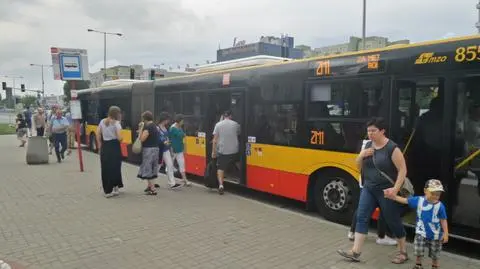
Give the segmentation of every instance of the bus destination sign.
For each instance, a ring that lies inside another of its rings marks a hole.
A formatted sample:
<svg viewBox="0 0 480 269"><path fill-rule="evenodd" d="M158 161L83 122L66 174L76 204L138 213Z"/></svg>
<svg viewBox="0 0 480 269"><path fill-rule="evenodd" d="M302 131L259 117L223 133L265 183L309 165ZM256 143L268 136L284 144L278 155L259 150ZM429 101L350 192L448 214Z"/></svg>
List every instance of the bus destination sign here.
<svg viewBox="0 0 480 269"><path fill-rule="evenodd" d="M322 77L333 77L340 76L361 74L366 73L376 73L385 71L385 61L380 58L380 54L371 54L369 55L351 56L347 57L327 59L314 62L314 66L315 76Z"/></svg>

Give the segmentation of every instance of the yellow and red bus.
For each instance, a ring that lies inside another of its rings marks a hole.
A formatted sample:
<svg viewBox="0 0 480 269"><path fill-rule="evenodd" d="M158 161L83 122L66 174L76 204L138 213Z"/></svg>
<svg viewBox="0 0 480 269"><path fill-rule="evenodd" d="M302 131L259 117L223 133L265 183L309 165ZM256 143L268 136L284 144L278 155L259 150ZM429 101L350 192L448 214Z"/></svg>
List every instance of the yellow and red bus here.
<svg viewBox="0 0 480 269"><path fill-rule="evenodd" d="M139 157L131 153L131 143L136 137L136 127L143 111L150 110L157 115L163 111L185 115L187 173L203 177L206 165L210 160L212 132L223 111L232 110L234 119L241 125L241 163L227 171L227 181L252 189L304 202L309 209L315 209L328 220L341 223L349 223L358 202L359 190L358 184L359 174L354 161L366 134L365 121L374 116L384 117L389 123L388 135L404 150L408 165L408 175L414 184L418 193L422 193L425 180L437 176L448 189L443 198L448 208L452 236L474 241L480 239L480 198L478 188L480 166L477 161L480 145L480 132L480 103L480 50L480 36L469 36L379 49L261 65L212 71L151 81L128 81L98 88L79 91L84 118L86 143L95 151L94 137L98 121L105 116L109 105L119 105L124 112L122 124L124 138L123 155L134 163ZM437 100L437 110L430 110L431 100Z"/></svg>

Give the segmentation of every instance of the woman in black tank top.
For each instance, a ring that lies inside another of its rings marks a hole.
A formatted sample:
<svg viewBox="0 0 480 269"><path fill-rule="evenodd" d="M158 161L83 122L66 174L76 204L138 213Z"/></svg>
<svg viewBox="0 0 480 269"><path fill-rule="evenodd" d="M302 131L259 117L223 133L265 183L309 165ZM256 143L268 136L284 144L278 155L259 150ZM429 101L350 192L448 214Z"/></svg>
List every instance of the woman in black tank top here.
<svg viewBox="0 0 480 269"><path fill-rule="evenodd" d="M407 171L404 156L396 144L385 136L386 124L382 118L374 118L367 123L367 131L370 142L366 145L365 149L361 151L356 160L358 166L361 172L362 176L363 187L361 191L357 212L357 220L354 244L351 250L346 251L340 250L337 252L342 256L353 261L360 261L361 250L368 232L368 225L375 208L380 207L381 213L389 229L397 240L398 252L395 256L392 262L396 264L401 264L408 260L408 256L406 250L405 230L401 218L402 206L394 201L386 198L384 192L396 194L401 188L405 179ZM394 185L384 176L386 175L395 181Z"/></svg>

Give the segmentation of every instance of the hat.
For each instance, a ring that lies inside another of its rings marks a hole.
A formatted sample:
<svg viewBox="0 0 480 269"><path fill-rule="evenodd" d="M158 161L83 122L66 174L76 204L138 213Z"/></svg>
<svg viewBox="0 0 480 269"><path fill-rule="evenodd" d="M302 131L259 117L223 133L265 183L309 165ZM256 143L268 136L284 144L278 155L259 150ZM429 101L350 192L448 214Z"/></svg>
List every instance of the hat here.
<svg viewBox="0 0 480 269"><path fill-rule="evenodd" d="M431 179L427 181L425 185L425 189L426 189L430 192L444 192L444 189L442 184L440 180L432 179Z"/></svg>

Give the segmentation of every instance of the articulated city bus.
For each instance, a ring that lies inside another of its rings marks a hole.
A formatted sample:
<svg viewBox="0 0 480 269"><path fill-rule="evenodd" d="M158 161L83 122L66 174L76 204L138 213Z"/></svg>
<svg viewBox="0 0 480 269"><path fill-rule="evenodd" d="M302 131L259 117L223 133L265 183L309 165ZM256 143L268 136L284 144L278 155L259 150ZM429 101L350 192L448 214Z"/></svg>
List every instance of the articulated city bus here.
<svg viewBox="0 0 480 269"><path fill-rule="evenodd" d="M358 182L359 172L355 164L355 158L366 135L365 121L374 116L384 117L389 123L388 134L404 151L408 167L408 174L419 194L423 192L423 184L428 178L440 178L448 190L442 198L447 205L452 235L467 240L480 240L480 193L478 187L480 170L480 96L480 35L406 45L399 45L382 49L342 54L316 58L221 70L151 81L131 81L78 92L84 116L85 142L96 151L94 139L97 123L104 117L110 105L119 105L125 113L122 121L124 141L122 146L124 157L133 162L139 162L139 156L131 154L131 144L134 140L141 112L151 110L157 115L162 111L185 115L186 145L186 169L189 174L202 176L210 159L212 132L223 111L232 110L234 119L241 125L241 152L240 165L227 170L227 181L252 189L304 202L308 208L315 209L328 220L341 223L349 223L358 202L359 192Z"/></svg>

